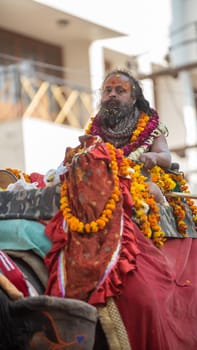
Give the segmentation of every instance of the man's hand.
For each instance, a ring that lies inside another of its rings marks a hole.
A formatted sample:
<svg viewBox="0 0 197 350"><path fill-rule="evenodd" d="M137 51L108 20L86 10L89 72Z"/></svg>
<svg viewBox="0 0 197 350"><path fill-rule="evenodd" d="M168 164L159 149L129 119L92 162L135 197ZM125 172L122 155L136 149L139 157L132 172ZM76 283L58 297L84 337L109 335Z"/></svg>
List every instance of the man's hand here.
<svg viewBox="0 0 197 350"><path fill-rule="evenodd" d="M147 153L143 153L145 154L141 155L139 160L143 163L144 163L144 167L147 169L151 169L152 168L156 165L157 165L157 155L158 157L157 153L153 152L149 152Z"/></svg>

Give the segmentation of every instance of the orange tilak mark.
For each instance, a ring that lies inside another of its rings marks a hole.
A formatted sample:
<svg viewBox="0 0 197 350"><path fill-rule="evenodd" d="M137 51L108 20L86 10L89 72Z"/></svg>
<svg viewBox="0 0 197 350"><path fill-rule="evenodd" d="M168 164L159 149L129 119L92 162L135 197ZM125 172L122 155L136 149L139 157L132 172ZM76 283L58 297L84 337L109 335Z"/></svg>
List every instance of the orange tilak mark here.
<svg viewBox="0 0 197 350"><path fill-rule="evenodd" d="M104 84L104 89L107 86L120 86L124 89L127 90L131 89L131 86L129 81L124 81L124 79L119 77L115 77L117 76L113 77L112 77L106 80Z"/></svg>

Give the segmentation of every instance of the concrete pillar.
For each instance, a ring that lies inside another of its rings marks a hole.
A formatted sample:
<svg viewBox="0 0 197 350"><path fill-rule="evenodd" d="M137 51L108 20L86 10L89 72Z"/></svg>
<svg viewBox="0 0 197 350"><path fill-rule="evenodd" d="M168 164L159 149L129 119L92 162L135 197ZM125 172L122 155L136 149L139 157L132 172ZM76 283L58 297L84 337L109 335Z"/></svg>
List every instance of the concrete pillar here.
<svg viewBox="0 0 197 350"><path fill-rule="evenodd" d="M155 108L154 93L154 87L153 80L149 79L144 79L146 80L142 80L140 84L143 90L143 93L145 97L149 102L151 107ZM152 71L151 63L151 59L145 55L141 55L143 56L139 56L138 61L138 70L139 70L141 74L145 74L147 75L151 73Z"/></svg>
<svg viewBox="0 0 197 350"><path fill-rule="evenodd" d="M104 62L104 52L102 40L97 40L99 41L95 41L90 45L89 52L90 71L91 87L91 88L93 92L93 112L96 112L100 99L100 88L101 88L105 73Z"/></svg>
<svg viewBox="0 0 197 350"><path fill-rule="evenodd" d="M171 38L171 62L173 66L177 66L194 62L196 62L197 52L197 45L196 40L197 34L196 30L197 16L197 4L196 0L172 0L172 15ZM192 71L185 71L180 73L179 78L181 86L183 92L183 96L179 103L182 108L184 121L186 132L186 141L185 139L186 146L191 146L197 144L197 117L195 101L193 89L193 83L191 77ZM190 183L192 187L197 188L197 175L196 171L197 167L196 163L197 161L197 148L188 148L186 152L187 164L186 166Z"/></svg>

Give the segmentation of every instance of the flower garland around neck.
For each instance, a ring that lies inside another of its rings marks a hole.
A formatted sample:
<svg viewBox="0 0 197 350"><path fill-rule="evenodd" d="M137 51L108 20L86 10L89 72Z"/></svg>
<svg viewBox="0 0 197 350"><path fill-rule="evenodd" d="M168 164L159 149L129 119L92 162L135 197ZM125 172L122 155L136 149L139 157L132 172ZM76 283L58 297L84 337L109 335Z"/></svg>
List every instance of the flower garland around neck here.
<svg viewBox="0 0 197 350"><path fill-rule="evenodd" d="M113 174L114 186L113 191L102 212L97 220L86 223L82 222L73 214L69 205L68 191L66 181L61 185L61 191L60 208L67 223L70 229L79 233L95 233L102 229L104 229L109 220L112 218L117 203L120 199L120 195L119 180L118 173L119 169L116 157L119 152L110 144L106 142L106 146L109 152L111 160L110 165Z"/></svg>
<svg viewBox="0 0 197 350"><path fill-rule="evenodd" d="M124 146L122 149L125 156L129 156L130 159L135 160L139 158L140 154L144 153L148 149L149 149L155 138L159 136L163 132L159 128L159 118L157 113L152 108L152 115L150 116L141 111L136 127L134 131L131 130L131 138L129 144ZM102 136L102 129L98 114L94 117L93 115L90 119L90 122L85 130L86 134L90 134Z"/></svg>
<svg viewBox="0 0 197 350"><path fill-rule="evenodd" d="M177 189L182 192L190 193L187 182L184 178L183 173L165 173L164 170L157 166L155 166L150 172L151 176L151 180L157 184L164 193ZM175 219L178 232L184 237L187 237L187 225L184 220L186 216L186 210L185 203L189 206L194 224L197 231L197 207L192 199L186 197L183 201L180 197L176 197L166 197L169 203L173 210L174 217Z"/></svg>

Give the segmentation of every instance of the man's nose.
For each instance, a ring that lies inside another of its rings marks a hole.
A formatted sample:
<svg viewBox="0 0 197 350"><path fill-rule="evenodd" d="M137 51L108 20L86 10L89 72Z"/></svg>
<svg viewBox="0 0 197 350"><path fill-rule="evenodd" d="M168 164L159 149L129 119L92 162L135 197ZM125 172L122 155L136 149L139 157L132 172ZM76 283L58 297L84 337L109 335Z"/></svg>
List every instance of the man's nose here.
<svg viewBox="0 0 197 350"><path fill-rule="evenodd" d="M114 89L112 89L109 94L109 97L116 97L117 95L116 90Z"/></svg>

